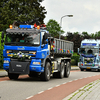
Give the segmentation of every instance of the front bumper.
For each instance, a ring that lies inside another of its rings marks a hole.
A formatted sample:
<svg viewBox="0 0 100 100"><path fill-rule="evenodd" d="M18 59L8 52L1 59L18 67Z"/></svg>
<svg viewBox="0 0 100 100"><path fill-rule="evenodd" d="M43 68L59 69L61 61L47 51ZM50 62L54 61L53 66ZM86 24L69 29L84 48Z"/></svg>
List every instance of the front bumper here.
<svg viewBox="0 0 100 100"><path fill-rule="evenodd" d="M81 66L78 68L83 69L85 69L96 70L100 69L100 67L98 66Z"/></svg>
<svg viewBox="0 0 100 100"><path fill-rule="evenodd" d="M31 71L40 72L44 72L44 67L41 66L41 60L42 59L32 59L31 62L26 62L14 61L10 61L10 59L3 58L5 59L3 60L7 60L10 62L8 63L4 63L3 66L4 70L6 70L10 72L11 73L15 73L24 74L22 73L28 74L30 70ZM39 64L33 64L33 62L40 62Z"/></svg>

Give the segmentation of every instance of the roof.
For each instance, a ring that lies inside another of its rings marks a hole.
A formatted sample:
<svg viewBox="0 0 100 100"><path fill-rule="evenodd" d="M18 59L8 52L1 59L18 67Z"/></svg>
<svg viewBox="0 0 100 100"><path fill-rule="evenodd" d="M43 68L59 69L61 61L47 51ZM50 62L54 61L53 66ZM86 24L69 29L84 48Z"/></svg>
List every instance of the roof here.
<svg viewBox="0 0 100 100"><path fill-rule="evenodd" d="M98 38L97 40L93 39L85 39L81 42L81 46L83 46L84 43L85 44L90 44L92 45L87 45L88 46L99 46L100 42L100 40ZM85 47L86 45L84 45Z"/></svg>

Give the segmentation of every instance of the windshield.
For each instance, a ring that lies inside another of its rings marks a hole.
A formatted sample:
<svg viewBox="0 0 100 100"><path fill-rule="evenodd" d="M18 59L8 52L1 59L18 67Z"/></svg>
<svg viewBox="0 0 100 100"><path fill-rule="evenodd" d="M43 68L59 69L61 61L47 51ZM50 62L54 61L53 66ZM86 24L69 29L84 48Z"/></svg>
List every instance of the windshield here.
<svg viewBox="0 0 100 100"><path fill-rule="evenodd" d="M88 48L80 48L80 53L83 54L93 54L98 53L98 48L90 48L92 49Z"/></svg>
<svg viewBox="0 0 100 100"><path fill-rule="evenodd" d="M40 44L40 33L18 33L14 34L16 33L12 34L10 34L10 33L6 35L5 44L8 45L23 45L21 46L28 45L32 45L39 46Z"/></svg>

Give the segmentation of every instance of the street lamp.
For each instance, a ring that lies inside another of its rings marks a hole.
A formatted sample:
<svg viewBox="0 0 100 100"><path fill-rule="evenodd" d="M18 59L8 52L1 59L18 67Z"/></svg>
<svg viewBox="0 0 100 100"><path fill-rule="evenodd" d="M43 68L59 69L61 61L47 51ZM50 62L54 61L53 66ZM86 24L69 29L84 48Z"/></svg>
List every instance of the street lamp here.
<svg viewBox="0 0 100 100"><path fill-rule="evenodd" d="M73 17L73 15L65 15L61 17L60 22L60 28L62 25L62 18L67 17ZM60 35L62 34L59 34L59 38L60 40Z"/></svg>

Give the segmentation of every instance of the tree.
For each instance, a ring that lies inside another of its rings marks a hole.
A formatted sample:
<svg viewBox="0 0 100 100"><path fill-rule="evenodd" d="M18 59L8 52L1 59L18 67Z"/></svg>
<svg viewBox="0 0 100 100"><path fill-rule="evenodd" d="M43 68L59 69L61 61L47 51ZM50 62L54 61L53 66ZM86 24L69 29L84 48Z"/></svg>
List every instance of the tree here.
<svg viewBox="0 0 100 100"><path fill-rule="evenodd" d="M82 32L82 37L85 39L90 39L91 38L89 34L86 32Z"/></svg>
<svg viewBox="0 0 100 100"><path fill-rule="evenodd" d="M95 34L93 33L92 32L90 36L93 40L95 38Z"/></svg>
<svg viewBox="0 0 100 100"><path fill-rule="evenodd" d="M96 39L100 39L100 31L99 31L95 33L94 38Z"/></svg>
<svg viewBox="0 0 100 100"><path fill-rule="evenodd" d="M4 43L1 43L0 41L0 69L3 68L3 55ZM2 37L2 32L0 32L0 40L1 42L2 38L1 35ZM5 36L7 35L5 35L3 40L5 41Z"/></svg>
<svg viewBox="0 0 100 100"><path fill-rule="evenodd" d="M47 24L47 26L46 24L47 29L51 35L51 36L55 37L59 37L59 34L63 34L64 32L65 31L61 30L61 28L59 24L57 23L58 22L52 19L50 19Z"/></svg>
<svg viewBox="0 0 100 100"><path fill-rule="evenodd" d="M12 24L15 20L23 23L34 24L37 20L38 22L43 24L44 23L43 21L45 17L46 12L47 13L44 6L43 8L40 4L40 2L44 1L42 0L0 0L0 31L7 28L10 24Z"/></svg>
<svg viewBox="0 0 100 100"><path fill-rule="evenodd" d="M80 36L79 32L76 32L72 33L68 32L67 35L68 35L67 38L68 41L72 41L74 44L74 52L77 52L77 48L79 48L82 40L81 34Z"/></svg>

